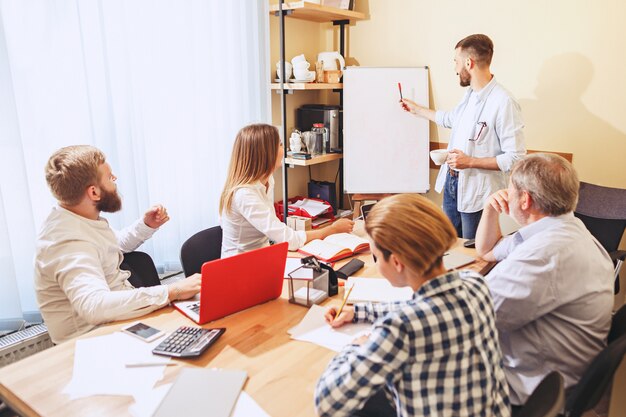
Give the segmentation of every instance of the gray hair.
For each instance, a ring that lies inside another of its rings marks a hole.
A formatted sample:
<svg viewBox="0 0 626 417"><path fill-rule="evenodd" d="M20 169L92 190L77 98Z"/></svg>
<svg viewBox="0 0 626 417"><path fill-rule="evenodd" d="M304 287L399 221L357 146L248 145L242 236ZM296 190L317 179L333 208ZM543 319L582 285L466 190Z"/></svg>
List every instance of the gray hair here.
<svg viewBox="0 0 626 417"><path fill-rule="evenodd" d="M544 153L533 153L518 161L513 167L510 179L512 183L519 192L526 191L531 196L533 206L543 214L551 216L558 216L573 211L578 203L579 182L577 174L572 164L559 155Z"/></svg>

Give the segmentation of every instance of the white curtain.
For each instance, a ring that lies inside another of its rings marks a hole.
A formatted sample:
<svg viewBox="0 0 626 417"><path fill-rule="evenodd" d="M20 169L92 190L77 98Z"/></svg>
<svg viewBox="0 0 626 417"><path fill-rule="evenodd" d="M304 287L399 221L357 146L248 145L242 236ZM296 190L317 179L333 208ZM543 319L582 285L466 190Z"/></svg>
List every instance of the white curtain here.
<svg viewBox="0 0 626 417"><path fill-rule="evenodd" d="M150 253L158 266L167 270L178 269L180 244L195 232L218 223L218 200L225 178L233 140L238 129L251 122L270 122L268 5L265 0L0 0L0 330L13 327L23 319L34 320L38 311L33 288L33 258L37 232L55 202L46 186L43 168L50 155L60 147L75 144L91 144L103 150L118 179L118 188L124 200L121 213L103 215L118 229L140 217L151 204L163 203L173 219L140 249Z"/></svg>

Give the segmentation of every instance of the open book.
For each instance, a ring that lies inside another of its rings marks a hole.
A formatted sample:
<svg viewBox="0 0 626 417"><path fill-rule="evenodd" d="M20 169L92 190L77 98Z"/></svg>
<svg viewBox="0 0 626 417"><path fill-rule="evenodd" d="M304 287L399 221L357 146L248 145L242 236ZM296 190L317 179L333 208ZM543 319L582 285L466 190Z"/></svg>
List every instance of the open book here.
<svg viewBox="0 0 626 417"><path fill-rule="evenodd" d="M357 253L365 251L369 249L369 242L366 240L355 235L347 233L339 233L328 236L323 240L315 239L303 246L299 251L300 252L308 255L312 255L324 261L331 262L351 256Z"/></svg>

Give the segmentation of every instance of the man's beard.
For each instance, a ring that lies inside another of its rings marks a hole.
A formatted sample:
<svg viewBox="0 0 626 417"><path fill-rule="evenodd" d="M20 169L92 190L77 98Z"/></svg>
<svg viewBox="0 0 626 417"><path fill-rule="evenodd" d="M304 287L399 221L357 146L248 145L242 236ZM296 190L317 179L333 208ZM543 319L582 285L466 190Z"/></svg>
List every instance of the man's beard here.
<svg viewBox="0 0 626 417"><path fill-rule="evenodd" d="M104 212L113 213L121 210L122 205L122 201L119 195L116 190L112 192L106 190L102 187L100 187L101 191L101 199L96 204L96 208L100 211Z"/></svg>
<svg viewBox="0 0 626 417"><path fill-rule="evenodd" d="M471 81L471 74L464 68L462 68L459 74L460 84L461 87L466 87L470 85Z"/></svg>

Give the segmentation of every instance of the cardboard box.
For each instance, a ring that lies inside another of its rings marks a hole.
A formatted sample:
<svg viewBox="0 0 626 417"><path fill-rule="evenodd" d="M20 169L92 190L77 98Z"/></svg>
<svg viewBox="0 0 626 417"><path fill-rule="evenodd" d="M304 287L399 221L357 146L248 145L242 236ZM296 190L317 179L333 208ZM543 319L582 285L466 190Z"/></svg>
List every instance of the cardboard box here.
<svg viewBox="0 0 626 417"><path fill-rule="evenodd" d="M324 73L324 82L327 83L339 83L342 74L342 70L325 70Z"/></svg>
<svg viewBox="0 0 626 417"><path fill-rule="evenodd" d="M287 221L288 226L295 230L301 230L305 231L312 230L311 218L309 218L298 216L288 216Z"/></svg>

